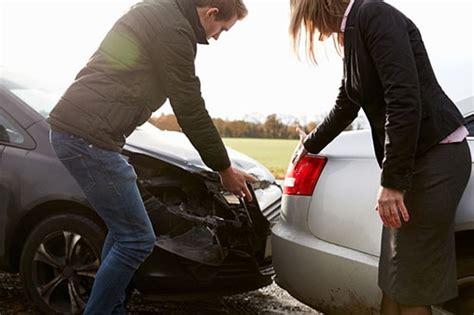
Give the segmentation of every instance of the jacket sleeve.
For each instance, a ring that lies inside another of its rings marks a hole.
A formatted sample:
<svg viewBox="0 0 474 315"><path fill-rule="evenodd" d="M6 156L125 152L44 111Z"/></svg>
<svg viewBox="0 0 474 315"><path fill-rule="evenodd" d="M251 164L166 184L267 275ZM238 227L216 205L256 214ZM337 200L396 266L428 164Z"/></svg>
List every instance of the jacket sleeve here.
<svg viewBox="0 0 474 315"><path fill-rule="evenodd" d="M384 156L382 164L381 186L402 191L410 188L414 168L421 114L421 100L417 69L410 41L408 26L408 19L389 5L382 2L370 2L360 10L360 25L369 53L374 64L384 90L384 96L386 108Z"/></svg>
<svg viewBox="0 0 474 315"><path fill-rule="evenodd" d="M183 131L197 150L205 164L217 172L228 168L231 164L226 149L216 128L205 107L205 103L201 93L200 81L195 72L195 45L190 34L184 29L169 30L174 34L162 34L161 40L157 41L157 46L154 53L154 65L161 79L160 80L165 86L166 94L180 126Z"/></svg>
<svg viewBox="0 0 474 315"><path fill-rule="evenodd" d="M344 81L342 80L335 106L333 108L321 124L307 136L303 143L304 146L307 151L315 154L319 153L324 148L337 136L357 117L360 107L349 99L346 93L344 85Z"/></svg>

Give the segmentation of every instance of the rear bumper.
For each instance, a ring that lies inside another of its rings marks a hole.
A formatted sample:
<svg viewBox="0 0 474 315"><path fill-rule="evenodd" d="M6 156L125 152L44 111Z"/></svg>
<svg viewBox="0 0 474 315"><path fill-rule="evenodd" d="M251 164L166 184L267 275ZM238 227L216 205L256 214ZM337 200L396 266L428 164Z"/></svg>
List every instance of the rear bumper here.
<svg viewBox="0 0 474 315"><path fill-rule="evenodd" d="M283 218L272 230L272 241L273 263L277 276L277 283L296 298L305 303L325 313L365 314L377 311L381 296L377 283L378 258L326 242L315 237L306 228L297 226L291 225Z"/></svg>

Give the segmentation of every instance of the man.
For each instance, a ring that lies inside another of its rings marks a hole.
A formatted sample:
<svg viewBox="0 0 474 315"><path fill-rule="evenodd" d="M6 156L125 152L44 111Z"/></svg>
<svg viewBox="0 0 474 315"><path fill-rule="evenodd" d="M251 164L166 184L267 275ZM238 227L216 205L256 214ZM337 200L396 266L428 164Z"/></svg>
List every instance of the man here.
<svg viewBox="0 0 474 315"><path fill-rule="evenodd" d="M153 112L169 99L182 130L199 152L204 162L215 171L219 171L224 188L237 195L252 199L245 181L254 181L253 177L233 168L221 139L206 110L194 64L198 44L207 44L210 38L217 40L222 32L231 29L236 22L247 16L247 9L241 0L146 0L134 6L116 22L88 63L80 72L47 119L52 126L51 141L57 155L79 184L88 200L107 225L109 231L102 252L102 263L97 273L85 314L99 313L103 314L124 313L125 289L139 266L152 251L154 246L155 236L136 184L136 175L132 166L119 154L126 138L135 128L148 120Z"/></svg>

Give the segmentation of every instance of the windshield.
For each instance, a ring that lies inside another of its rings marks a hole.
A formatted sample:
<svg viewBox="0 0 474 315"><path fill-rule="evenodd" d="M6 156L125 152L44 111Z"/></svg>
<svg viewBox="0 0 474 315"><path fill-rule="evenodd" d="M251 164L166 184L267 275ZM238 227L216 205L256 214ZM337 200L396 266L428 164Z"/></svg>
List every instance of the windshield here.
<svg viewBox="0 0 474 315"><path fill-rule="evenodd" d="M37 89L20 87L22 88L15 87L9 89L12 93L18 97L35 110L44 117L47 118L50 112L56 104L59 98L60 97L49 92Z"/></svg>

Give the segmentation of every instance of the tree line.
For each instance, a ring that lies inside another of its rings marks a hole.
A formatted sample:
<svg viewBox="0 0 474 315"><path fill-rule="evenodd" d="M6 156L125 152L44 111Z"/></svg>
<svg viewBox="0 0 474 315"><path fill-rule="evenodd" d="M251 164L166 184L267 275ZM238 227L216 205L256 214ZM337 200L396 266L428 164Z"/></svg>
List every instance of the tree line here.
<svg viewBox="0 0 474 315"><path fill-rule="evenodd" d="M264 122L252 122L241 120L225 120L220 118L212 119L221 136L228 138L257 138L280 139L298 139L299 137L296 131L296 127L302 128L307 134L318 126L320 122L316 121L312 121L303 125L296 121L286 124L275 114L272 114L267 116ZM176 131L181 131L176 118L174 114L161 114L161 116L154 116L149 119L150 123L163 130ZM358 129L358 124L356 123L349 126L346 130Z"/></svg>

